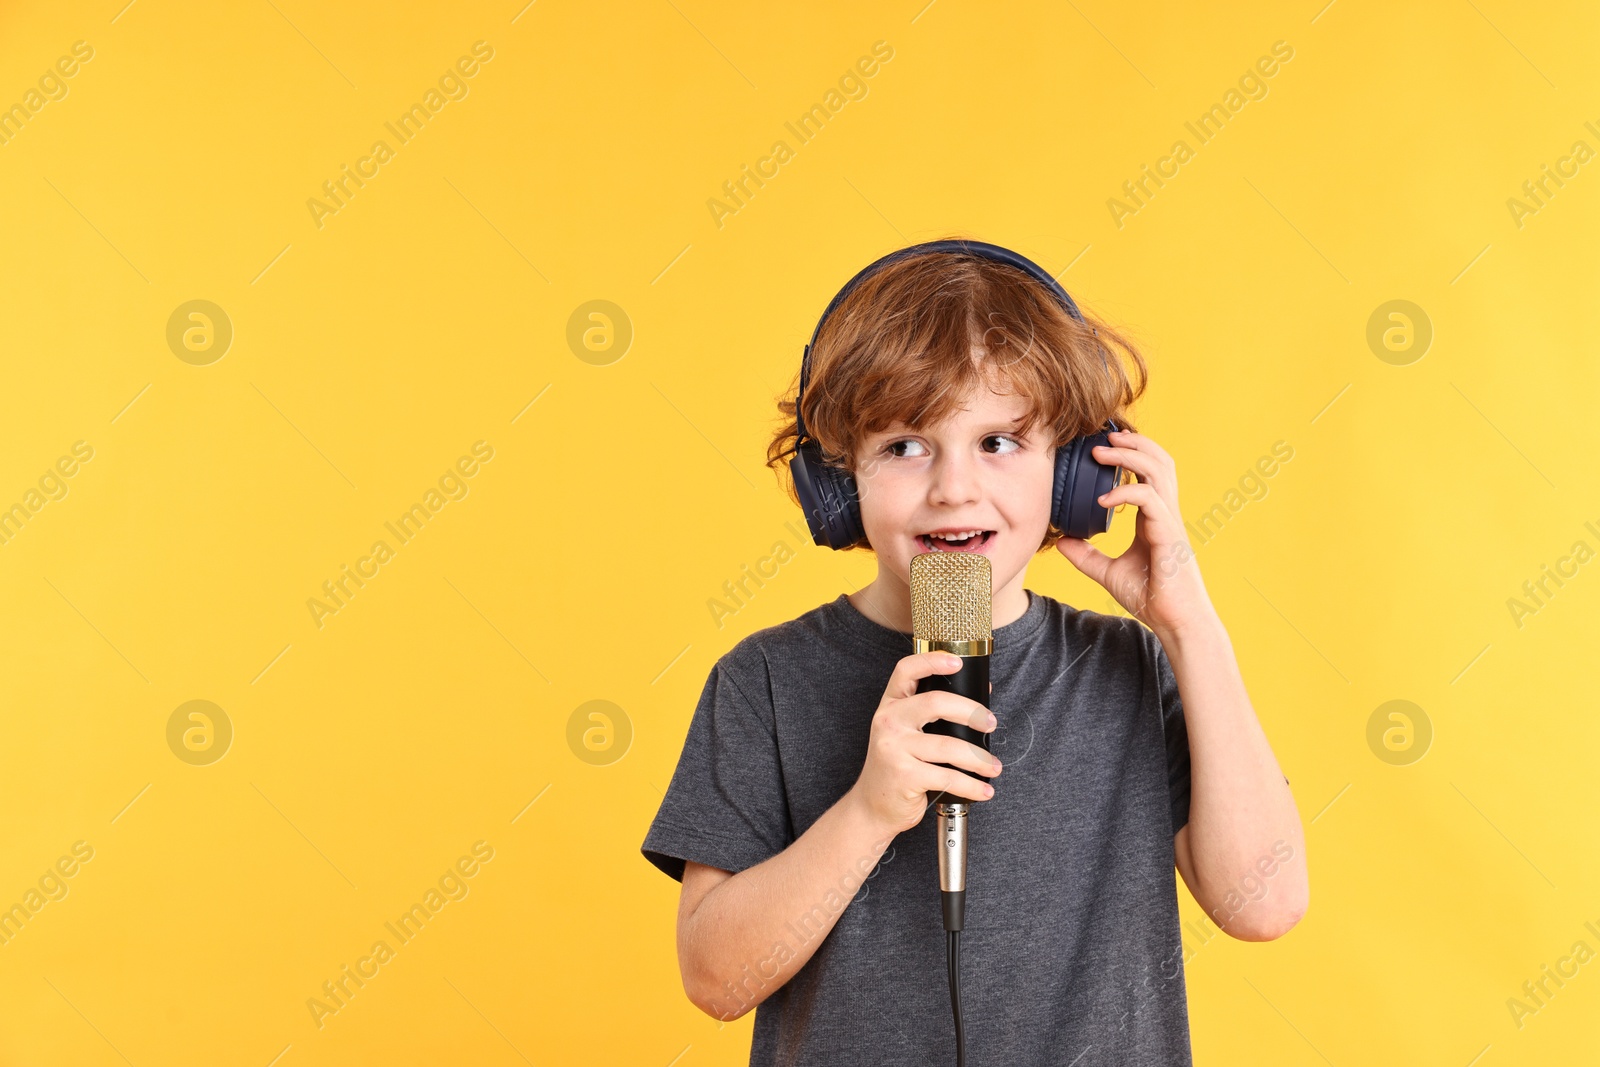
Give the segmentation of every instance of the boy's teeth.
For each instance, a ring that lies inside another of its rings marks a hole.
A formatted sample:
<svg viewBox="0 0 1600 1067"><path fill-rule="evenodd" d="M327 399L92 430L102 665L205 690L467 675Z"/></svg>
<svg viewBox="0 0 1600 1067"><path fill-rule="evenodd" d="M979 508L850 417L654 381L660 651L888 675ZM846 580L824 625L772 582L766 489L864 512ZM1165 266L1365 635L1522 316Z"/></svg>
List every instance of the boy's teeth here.
<svg viewBox="0 0 1600 1067"><path fill-rule="evenodd" d="M975 530L960 534L927 534L919 535L919 539L929 548L937 550L937 545L941 543L949 545L951 551L978 550L987 540L990 535L987 531Z"/></svg>

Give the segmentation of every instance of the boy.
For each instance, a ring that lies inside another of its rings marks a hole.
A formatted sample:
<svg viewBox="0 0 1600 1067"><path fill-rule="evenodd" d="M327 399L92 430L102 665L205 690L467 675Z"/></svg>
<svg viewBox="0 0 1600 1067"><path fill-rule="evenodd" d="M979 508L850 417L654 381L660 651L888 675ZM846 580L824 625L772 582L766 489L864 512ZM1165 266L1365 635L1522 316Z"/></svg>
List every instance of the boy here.
<svg viewBox="0 0 1600 1067"><path fill-rule="evenodd" d="M751 1064L948 1064L956 1061L929 794L942 790L974 801L960 970L965 1041L977 1064L1191 1064L1174 867L1216 924L1240 940L1271 940L1294 926L1308 905L1303 837L1293 798L1251 707L1225 630L1210 603L1181 522L1173 460L1148 436L1116 431L1093 458L1136 475L1097 500L1138 509L1133 545L1113 559L1050 523L1055 448L1124 415L1146 386L1144 359L1117 330L1076 316L1039 280L991 255L941 246L887 256L845 289L818 326L799 416L831 464L854 472L863 547L875 553L878 576L864 588L746 637L716 663L701 694L672 783L640 851L682 885L676 939L686 995L707 1014L730 1020L757 1006ZM958 668L947 653L912 655L909 559L924 551L980 551L990 558L994 582L991 708L951 693L916 693L918 679ZM1139 621L1074 608L1023 587L1029 559L1052 545ZM941 717L990 733L990 750L921 729ZM795 401L781 401L787 422L768 449L772 466L798 448ZM1139 372L1136 387L1104 345L1125 349Z"/></svg>

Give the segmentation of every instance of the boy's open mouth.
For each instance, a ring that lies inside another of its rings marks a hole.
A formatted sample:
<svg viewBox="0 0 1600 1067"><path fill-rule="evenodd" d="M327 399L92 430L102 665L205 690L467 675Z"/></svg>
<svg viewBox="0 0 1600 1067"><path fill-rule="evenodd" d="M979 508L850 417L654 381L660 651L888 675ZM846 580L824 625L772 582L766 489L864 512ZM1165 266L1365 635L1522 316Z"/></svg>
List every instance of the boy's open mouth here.
<svg viewBox="0 0 1600 1067"><path fill-rule="evenodd" d="M919 534L916 539L925 551L981 552L991 540L995 531L959 531L935 534Z"/></svg>

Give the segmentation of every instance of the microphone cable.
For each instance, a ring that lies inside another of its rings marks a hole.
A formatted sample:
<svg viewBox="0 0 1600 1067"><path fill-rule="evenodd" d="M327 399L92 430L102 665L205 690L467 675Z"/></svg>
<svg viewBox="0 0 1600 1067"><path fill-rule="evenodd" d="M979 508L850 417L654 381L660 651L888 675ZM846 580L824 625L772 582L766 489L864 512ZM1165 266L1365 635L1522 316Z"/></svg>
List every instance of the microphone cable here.
<svg viewBox="0 0 1600 1067"><path fill-rule="evenodd" d="M959 990L959 930L949 930L947 934L948 975L952 1007L954 1015L957 1053L956 1060L957 1067L965 1067L965 1053L964 1032Z"/></svg>

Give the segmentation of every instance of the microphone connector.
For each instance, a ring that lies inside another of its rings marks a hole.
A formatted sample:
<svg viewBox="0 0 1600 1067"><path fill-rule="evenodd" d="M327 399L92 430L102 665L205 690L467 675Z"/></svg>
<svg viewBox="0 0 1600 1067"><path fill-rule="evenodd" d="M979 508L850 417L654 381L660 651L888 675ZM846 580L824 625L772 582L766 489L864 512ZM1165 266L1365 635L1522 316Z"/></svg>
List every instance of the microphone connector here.
<svg viewBox="0 0 1600 1067"><path fill-rule="evenodd" d="M960 931L964 923L965 879L967 860L969 804L964 801L943 801L936 804L937 824L939 846L939 870L943 908L944 925L945 931Z"/></svg>

